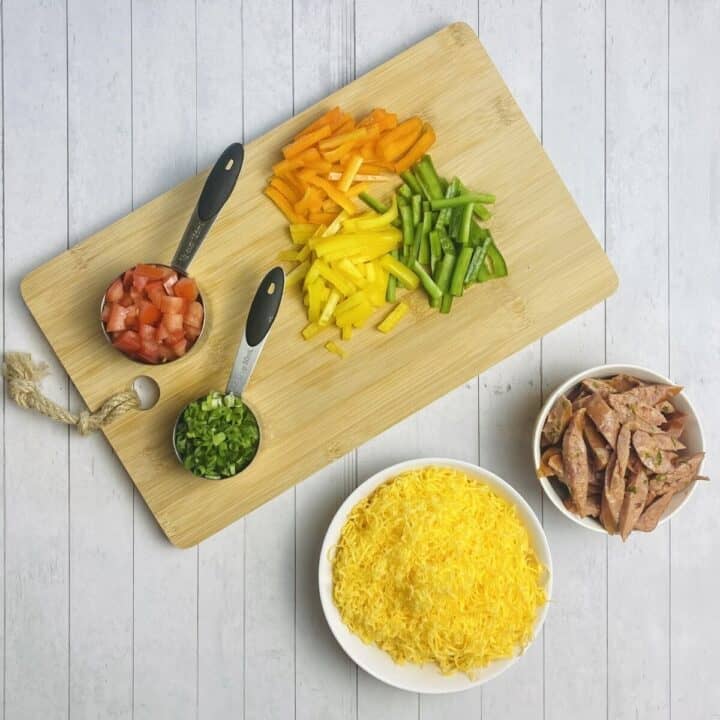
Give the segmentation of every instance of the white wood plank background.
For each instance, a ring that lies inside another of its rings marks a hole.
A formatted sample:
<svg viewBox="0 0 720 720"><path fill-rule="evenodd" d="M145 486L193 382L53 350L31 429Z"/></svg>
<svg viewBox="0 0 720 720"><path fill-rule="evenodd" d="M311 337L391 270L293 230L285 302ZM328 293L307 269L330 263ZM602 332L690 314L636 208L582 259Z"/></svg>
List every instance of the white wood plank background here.
<svg viewBox="0 0 720 720"><path fill-rule="evenodd" d="M720 43L720 3L714 0L241 0L4 0L0 6L2 89L3 349L25 349L50 362L54 373L44 386L55 399L77 407L79 402L20 300L17 283L28 270L208 164L234 138L249 140L450 21L463 20L476 29L621 275L616 296L425 409L192 550L178 551L167 543L106 445L98 438L82 439L3 402L1 553L2 716L8 720L65 718L212 719L221 718L572 720L576 718L705 720L720 717L720 614L717 609L720 496L717 481L700 489L687 510L653 535L633 537L627 546L575 528L545 502L533 477L528 444L531 425L544 395L574 371L608 360L644 363L684 383L701 410L711 455L706 470L718 476L713 450L720 442L720 243ZM336 646L321 616L314 575L321 537L336 507L357 483L388 463L431 453L479 461L512 481L543 519L554 555L557 591L542 637L518 665L487 687L451 697L421 697L385 687L355 667Z"/></svg>

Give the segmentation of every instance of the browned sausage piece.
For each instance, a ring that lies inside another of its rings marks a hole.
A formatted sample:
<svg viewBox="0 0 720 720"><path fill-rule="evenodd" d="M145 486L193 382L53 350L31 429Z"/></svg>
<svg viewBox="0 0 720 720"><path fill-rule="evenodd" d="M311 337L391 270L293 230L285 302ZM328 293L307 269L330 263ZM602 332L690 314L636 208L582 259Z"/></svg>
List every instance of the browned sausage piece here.
<svg viewBox="0 0 720 720"><path fill-rule="evenodd" d="M674 468L674 461L678 458L677 453L662 449L659 443L654 440L661 435L654 435L638 430L633 433L632 439L633 445L640 459L644 466L654 473L666 473L671 472ZM669 440L673 441L669 436L665 435Z"/></svg>
<svg viewBox="0 0 720 720"><path fill-rule="evenodd" d="M607 398L610 406L616 413L621 423L626 423L638 419L651 425L659 426L666 422L665 416L657 409L640 401L628 392L626 393L611 395Z"/></svg>
<svg viewBox="0 0 720 720"><path fill-rule="evenodd" d="M583 436L583 427L585 420L586 411L582 409L573 415L563 437L563 448L562 452L564 473L564 482L567 486L578 508L583 508L587 498L587 494L590 477L590 470L587 449Z"/></svg>
<svg viewBox="0 0 720 720"><path fill-rule="evenodd" d="M562 394L553 405L547 416L543 429L543 435L547 445L556 445L560 440L570 420L572 412L572 403Z"/></svg>
<svg viewBox="0 0 720 720"><path fill-rule="evenodd" d="M704 453L698 453L690 457L680 460L671 471L657 475L653 480L651 487L652 492L656 495L661 495L671 492L677 492L679 487L684 484L692 482L698 475L702 461L704 457Z"/></svg>
<svg viewBox="0 0 720 720"><path fill-rule="evenodd" d="M585 422L584 427L584 433L585 439L595 459L594 466L595 470L603 470L607 465L611 451L602 435L598 431L593 423L589 422Z"/></svg>
<svg viewBox="0 0 720 720"><path fill-rule="evenodd" d="M676 412L668 416L666 422L663 427L666 432L673 437L678 438L682 435L688 418L687 414L676 411Z"/></svg>
<svg viewBox="0 0 720 720"><path fill-rule="evenodd" d="M637 378L623 374L618 374L607 381L612 388L614 392L621 393L636 387L644 385L642 381Z"/></svg>
<svg viewBox="0 0 720 720"><path fill-rule="evenodd" d="M615 448L618 433L620 424L617 416L611 408L599 394L594 394L591 398L587 405L587 414L611 447Z"/></svg>
<svg viewBox="0 0 720 720"><path fill-rule="evenodd" d="M616 528L618 524L625 491L625 475L629 458L631 431L624 425L618 432L617 445L613 463L607 467L605 485L603 491L603 500L607 509L604 517L608 520L608 524Z"/></svg>
<svg viewBox="0 0 720 720"><path fill-rule="evenodd" d="M668 493L652 501L645 509L640 516L635 524L634 529L643 532L650 532L656 528L662 516L665 512L672 498L673 493Z"/></svg>
<svg viewBox="0 0 720 720"><path fill-rule="evenodd" d="M653 406L664 400L668 400L676 395L682 390L681 386L668 385L662 384L651 384L638 387L629 390L622 394L634 397L636 401L644 404Z"/></svg>
<svg viewBox="0 0 720 720"><path fill-rule="evenodd" d="M648 492L648 477L644 471L640 470L638 474L633 474L627 485L621 509L618 527L623 541L625 541L631 532L643 511Z"/></svg>

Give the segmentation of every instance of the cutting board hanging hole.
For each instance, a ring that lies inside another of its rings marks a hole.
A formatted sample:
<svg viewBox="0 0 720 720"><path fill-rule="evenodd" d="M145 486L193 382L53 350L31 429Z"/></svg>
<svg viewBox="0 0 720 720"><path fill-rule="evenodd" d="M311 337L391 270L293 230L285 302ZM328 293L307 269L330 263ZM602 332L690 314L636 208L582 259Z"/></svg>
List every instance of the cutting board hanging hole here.
<svg viewBox="0 0 720 720"><path fill-rule="evenodd" d="M231 157L226 164L225 166L225 170L227 171L231 170L234 164L234 161Z"/></svg>
<svg viewBox="0 0 720 720"><path fill-rule="evenodd" d="M139 376L133 381L132 386L138 396L140 403L140 410L149 410L157 404L160 396L160 389L158 383L150 376Z"/></svg>

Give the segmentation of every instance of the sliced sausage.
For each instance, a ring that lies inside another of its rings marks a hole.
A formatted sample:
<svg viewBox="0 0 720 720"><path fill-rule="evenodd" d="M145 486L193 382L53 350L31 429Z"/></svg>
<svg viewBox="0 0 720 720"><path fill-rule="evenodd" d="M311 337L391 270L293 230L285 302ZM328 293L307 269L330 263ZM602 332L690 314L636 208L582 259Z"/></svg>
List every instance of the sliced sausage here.
<svg viewBox="0 0 720 720"><path fill-rule="evenodd" d="M562 394L553 405L547 416L543 429L543 435L548 445L555 445L560 441L569 422L572 412L572 403Z"/></svg>
<svg viewBox="0 0 720 720"><path fill-rule="evenodd" d="M671 472L674 468L674 461L678 458L677 453L663 449L655 439L661 437L665 437L672 441L670 436L653 435L639 430L633 433L632 439L633 445L643 465L649 470L654 473L666 473Z"/></svg>
<svg viewBox="0 0 720 720"><path fill-rule="evenodd" d="M625 541L633 529L644 509L648 493L648 478L645 471L641 470L637 473L632 475L627 485L620 513L618 528L623 541Z"/></svg>
<svg viewBox="0 0 720 720"><path fill-rule="evenodd" d="M590 477L590 469L587 448L583 436L583 428L586 413L585 409L581 409L572 416L564 435L562 449L564 476L564 482L567 486L578 508L582 508L587 498L587 494Z"/></svg>
<svg viewBox="0 0 720 720"><path fill-rule="evenodd" d="M664 514L671 501L673 493L667 493L667 494L657 498L650 503L643 511L635 524L634 529L643 532L650 532L656 528L661 518Z"/></svg>
<svg viewBox="0 0 720 720"><path fill-rule="evenodd" d="M704 453L698 453L690 457L682 459L668 472L659 474L654 477L651 486L652 492L656 495L663 495L669 492L676 492L678 488L685 483L690 483L697 477L704 457Z"/></svg>
<svg viewBox="0 0 720 720"><path fill-rule="evenodd" d="M644 403L629 393L611 395L607 398L610 406L616 413L621 423L626 423L635 420L640 420L654 426L659 426L666 422L665 416L658 410L652 406Z"/></svg>
<svg viewBox="0 0 720 720"><path fill-rule="evenodd" d="M682 435L688 418L687 414L676 411L676 412L668 416L664 425L663 428L667 433L673 437L678 438Z"/></svg>
<svg viewBox="0 0 720 720"><path fill-rule="evenodd" d="M615 448L618 433L620 427L620 423L616 414L599 394L594 394L591 398L587 405L587 413L597 429L607 441L611 448Z"/></svg>
<svg viewBox="0 0 720 720"><path fill-rule="evenodd" d="M611 450L603 437L596 428L594 424L587 421L584 425L584 436L588 446L595 459L594 466L595 470L603 470L607 465L611 452Z"/></svg>
<svg viewBox="0 0 720 720"><path fill-rule="evenodd" d="M622 394L634 397L639 402L647 405L654 406L663 401L668 400L676 395L682 390L681 386L668 385L664 384L651 384L633 388Z"/></svg>

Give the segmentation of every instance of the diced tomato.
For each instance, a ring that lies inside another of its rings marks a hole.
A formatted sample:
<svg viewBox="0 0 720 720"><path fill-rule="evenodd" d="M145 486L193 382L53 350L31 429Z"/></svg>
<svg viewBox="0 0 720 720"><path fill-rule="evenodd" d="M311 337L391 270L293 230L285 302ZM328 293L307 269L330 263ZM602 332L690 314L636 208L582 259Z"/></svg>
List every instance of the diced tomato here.
<svg viewBox="0 0 720 720"><path fill-rule="evenodd" d="M183 331L183 316L178 313L165 313L162 318L162 322L170 334L178 330Z"/></svg>
<svg viewBox="0 0 720 720"><path fill-rule="evenodd" d="M135 290L142 291L146 286L150 280L147 276L141 275L135 275L133 279L132 285Z"/></svg>
<svg viewBox="0 0 720 720"><path fill-rule="evenodd" d="M167 361L175 359L177 357L173 351L172 348L165 344L160 344L160 348L159 353L162 361Z"/></svg>
<svg viewBox="0 0 720 720"><path fill-rule="evenodd" d="M169 333L165 341L168 346L173 345L179 342L185 338L184 330L176 330Z"/></svg>
<svg viewBox="0 0 720 720"><path fill-rule="evenodd" d="M139 264L134 269L135 275L145 276L152 280L160 280L164 278L166 269L161 266L146 264Z"/></svg>
<svg viewBox="0 0 720 720"><path fill-rule="evenodd" d="M160 323L155 330L155 337L156 341L161 342L165 340L169 336L169 332L164 324Z"/></svg>
<svg viewBox="0 0 720 720"><path fill-rule="evenodd" d="M178 314L182 315L185 311L187 303L182 297L166 296L162 298L160 308L163 314Z"/></svg>
<svg viewBox="0 0 720 720"><path fill-rule="evenodd" d="M155 341L150 339L141 339L141 346L138 352L138 357L148 362L157 364L162 359L161 352L161 345Z"/></svg>
<svg viewBox="0 0 720 720"><path fill-rule="evenodd" d="M125 353L134 353L141 349L141 340L138 334L135 332L129 330L119 334L112 344L118 349Z"/></svg>
<svg viewBox="0 0 720 720"><path fill-rule="evenodd" d="M138 327L138 332L139 336L143 339L156 340L156 328L149 324L143 324L141 321Z"/></svg>
<svg viewBox="0 0 720 720"><path fill-rule="evenodd" d="M176 357L181 357L186 353L188 341L184 338L171 346L171 348L174 353Z"/></svg>
<svg viewBox="0 0 720 720"><path fill-rule="evenodd" d="M123 275L122 281L125 289L127 290L133 285L134 273L133 269L129 269L131 270L126 271Z"/></svg>
<svg viewBox="0 0 720 720"><path fill-rule="evenodd" d="M107 302L103 305L101 317L103 322L107 322L110 316L111 309L112 303Z"/></svg>
<svg viewBox="0 0 720 720"><path fill-rule="evenodd" d="M173 290L173 286L178 282L178 274L170 269L163 280L163 285L165 289L168 294L172 294Z"/></svg>
<svg viewBox="0 0 720 720"><path fill-rule="evenodd" d="M160 308L162 300L166 295L162 282L156 281L148 284L145 289L145 292L148 298L156 307Z"/></svg>
<svg viewBox="0 0 720 720"><path fill-rule="evenodd" d="M147 300L141 300L140 302L139 319L141 323L152 325L156 324L161 318L162 314L159 308L151 302Z"/></svg>
<svg viewBox="0 0 720 720"><path fill-rule="evenodd" d="M203 307L198 301L192 301L189 305L185 314L185 318L184 320L185 324L198 328L202 328L204 312Z"/></svg>
<svg viewBox="0 0 720 720"><path fill-rule="evenodd" d="M192 278L185 277L180 279L173 288L174 295L183 298L189 302L196 300L198 293L198 286Z"/></svg>
<svg viewBox="0 0 720 720"><path fill-rule="evenodd" d="M134 300L128 291L123 296L118 303L124 307L128 307L134 304Z"/></svg>
<svg viewBox="0 0 720 720"><path fill-rule="evenodd" d="M198 338L200 334L200 329L184 323L184 332L187 339L192 342Z"/></svg>
<svg viewBox="0 0 720 720"><path fill-rule="evenodd" d="M112 305L111 311L106 326L106 330L109 332L118 332L126 329L126 324L125 322L128 312L127 308L117 303Z"/></svg>
<svg viewBox="0 0 720 720"><path fill-rule="evenodd" d="M118 278L111 284L106 293L106 298L108 302L115 303L121 300L123 296L123 284L122 279Z"/></svg>

